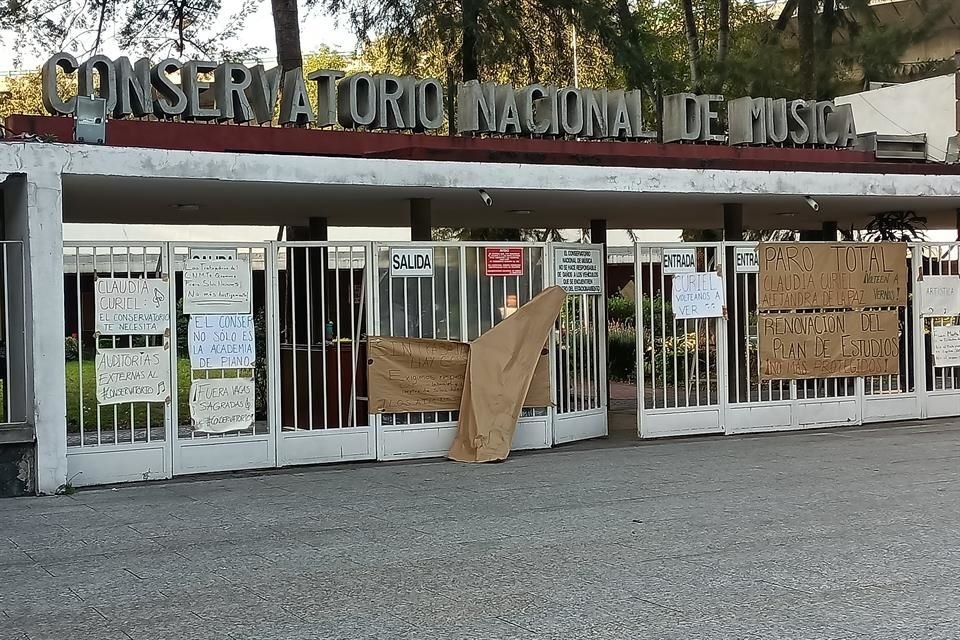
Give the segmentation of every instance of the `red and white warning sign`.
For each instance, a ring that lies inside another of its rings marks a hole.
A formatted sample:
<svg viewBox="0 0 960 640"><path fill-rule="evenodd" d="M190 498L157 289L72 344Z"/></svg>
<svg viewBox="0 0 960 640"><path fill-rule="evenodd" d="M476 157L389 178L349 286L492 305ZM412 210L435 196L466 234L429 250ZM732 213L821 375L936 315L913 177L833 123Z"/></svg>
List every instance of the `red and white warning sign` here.
<svg viewBox="0 0 960 640"><path fill-rule="evenodd" d="M524 275L524 252L522 247L487 247L485 250L485 274L490 277L503 276L520 276Z"/></svg>

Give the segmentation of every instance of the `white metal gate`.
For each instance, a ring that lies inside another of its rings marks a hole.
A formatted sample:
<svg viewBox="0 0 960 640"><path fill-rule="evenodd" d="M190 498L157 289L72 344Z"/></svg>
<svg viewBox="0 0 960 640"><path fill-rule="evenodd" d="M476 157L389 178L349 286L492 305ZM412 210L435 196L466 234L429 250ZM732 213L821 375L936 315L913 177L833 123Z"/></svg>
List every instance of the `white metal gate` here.
<svg viewBox="0 0 960 640"><path fill-rule="evenodd" d="M166 243L129 243L64 243L65 322L67 329L65 340L66 364L66 428L68 477L74 485L83 485L168 478L173 474L170 429L174 402L99 405L96 398L96 377L95 358L98 350L131 347L169 346L176 335L101 335L96 331L95 286L99 278L162 278L171 281L170 256ZM168 296L168 310L172 319L176 311L175 300Z"/></svg>
<svg viewBox="0 0 960 640"><path fill-rule="evenodd" d="M960 324L960 316L947 317L921 316L920 305L915 304L914 323L918 329L914 331L915 368L918 380L923 380L923 417L943 417L960 415L960 367L940 367L935 365L932 349L931 334L935 326ZM914 293L918 290L920 277L931 275L947 275L960 277L960 242L944 243L920 243L912 246L914 279Z"/></svg>
<svg viewBox="0 0 960 640"><path fill-rule="evenodd" d="M246 273L251 284L251 311L249 323L253 328L257 360L252 368L196 368L192 366L184 324L189 329L189 315L183 313L182 304L178 304L171 322L177 327L175 344L171 351L171 370L174 380L171 419L176 428L172 430L173 475L271 467L276 465L274 421L270 418L271 409L275 404L273 380L276 368L267 364L276 362L275 347L267 338L266 327L276 325L276 307L268 302L272 297L269 279L264 276L273 271L273 255L267 243L227 244L203 243L175 244L171 243L169 262L174 267L171 292L173 301L182 301L184 288L183 277L185 263L196 258L235 260ZM199 431L192 422L188 403L194 381L226 378L253 379L255 394L255 418L253 426L247 429L220 434Z"/></svg>
<svg viewBox="0 0 960 640"><path fill-rule="evenodd" d="M601 290L599 294L570 294L558 319L551 347L555 395L555 410L553 424L553 442L557 444L604 436L608 434L607 398L608 376L607 362L606 301L605 278L601 278ZM551 267L559 251L569 250L590 251L602 261L603 245L565 244L555 243L551 245ZM554 275L552 267L549 272Z"/></svg>
<svg viewBox="0 0 960 640"><path fill-rule="evenodd" d="M377 335L439 339L469 342L497 324L545 288L547 251L544 243L427 242L375 244L373 249L376 263L375 282L372 287L376 312L374 323ZM375 416L378 432L378 453L381 460L439 456L445 455L455 437L458 415L456 411L380 414ZM545 407L523 408L513 443L513 450L549 447L552 442L551 423L552 409ZM513 247L522 249L523 275L499 276L486 274L484 266L484 252L487 247ZM432 251L432 268L428 275L406 276L391 272L390 257L392 249Z"/></svg>
<svg viewBox="0 0 960 640"><path fill-rule="evenodd" d="M758 270L748 262L736 259L738 252L756 252L757 242L733 242L724 244L724 253L730 268L726 270L727 298L727 317L723 322L727 336L729 366L725 372L729 394L724 420L725 433L741 433L835 426L860 423L862 402L859 387L863 380L855 378L831 378L800 380L761 380L758 352L757 312L759 299ZM870 379L871 390L890 389L894 383L891 376L880 380Z"/></svg>
<svg viewBox="0 0 960 640"><path fill-rule="evenodd" d="M645 438L667 436L719 433L724 430L725 348L724 322L722 318L675 320L671 305L672 283L671 267L664 269L664 256L686 251L697 271L722 271L723 261L719 243L640 243L636 247L635 281L636 285L638 410L639 434Z"/></svg>
<svg viewBox="0 0 960 640"><path fill-rule="evenodd" d="M278 426L277 458L279 466L376 458L376 434L369 417L366 386L366 339L372 313L369 301L371 268L369 243L288 242L278 244L272 249L275 267L272 271L274 299L271 304L277 311L277 321L268 333L280 358L274 362L277 401L274 405L274 421Z"/></svg>

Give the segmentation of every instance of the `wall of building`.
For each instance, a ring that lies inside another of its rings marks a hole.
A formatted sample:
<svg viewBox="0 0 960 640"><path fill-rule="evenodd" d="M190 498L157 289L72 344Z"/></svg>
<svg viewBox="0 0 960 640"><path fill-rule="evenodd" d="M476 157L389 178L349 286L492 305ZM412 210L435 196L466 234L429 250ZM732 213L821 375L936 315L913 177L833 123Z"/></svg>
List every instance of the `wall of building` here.
<svg viewBox="0 0 960 640"><path fill-rule="evenodd" d="M914 134L925 133L927 138L928 157L934 160L944 161L948 139L957 134L956 123L956 74L949 74L924 80L838 97L835 103L852 105L858 133L876 132L883 134Z"/></svg>

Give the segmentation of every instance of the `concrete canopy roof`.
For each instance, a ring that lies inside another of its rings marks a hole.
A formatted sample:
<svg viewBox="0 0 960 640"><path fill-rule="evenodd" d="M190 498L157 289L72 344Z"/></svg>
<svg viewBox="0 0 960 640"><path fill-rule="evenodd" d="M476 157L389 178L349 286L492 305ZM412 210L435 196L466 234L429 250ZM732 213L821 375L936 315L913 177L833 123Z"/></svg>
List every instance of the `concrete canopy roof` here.
<svg viewBox="0 0 960 640"><path fill-rule="evenodd" d="M572 228L589 226L590 219L605 218L610 228L644 229L715 228L722 226L722 203L743 204L746 228L818 228L824 220L835 220L843 226L862 224L871 213L909 208L928 218L930 228L956 228L956 211L960 206L960 176L935 173L914 174L623 167L380 159L202 152L13 142L0 145L0 176L17 172L61 190L64 222L279 225L305 223L311 216L326 216L331 226L408 226L410 198L431 198L434 226L483 227L487 226ZM477 190L485 189L494 200L491 207L484 206ZM821 204L817 214L803 201L808 194Z"/></svg>

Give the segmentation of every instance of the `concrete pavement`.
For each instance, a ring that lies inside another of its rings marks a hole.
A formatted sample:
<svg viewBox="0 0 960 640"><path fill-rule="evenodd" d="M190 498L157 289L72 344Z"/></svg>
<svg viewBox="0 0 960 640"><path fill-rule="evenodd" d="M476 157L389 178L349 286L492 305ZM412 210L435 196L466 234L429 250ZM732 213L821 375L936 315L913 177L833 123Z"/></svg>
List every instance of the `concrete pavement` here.
<svg viewBox="0 0 960 640"><path fill-rule="evenodd" d="M589 445L513 457L504 464L473 466L444 462L346 466L85 491L69 496L0 501L0 638L75 640L407 639L411 640L664 639L852 640L857 638L934 640L960 637L960 423L937 423L736 438L689 439L618 447Z"/></svg>

